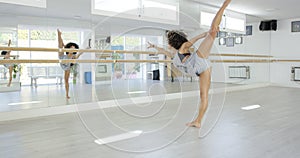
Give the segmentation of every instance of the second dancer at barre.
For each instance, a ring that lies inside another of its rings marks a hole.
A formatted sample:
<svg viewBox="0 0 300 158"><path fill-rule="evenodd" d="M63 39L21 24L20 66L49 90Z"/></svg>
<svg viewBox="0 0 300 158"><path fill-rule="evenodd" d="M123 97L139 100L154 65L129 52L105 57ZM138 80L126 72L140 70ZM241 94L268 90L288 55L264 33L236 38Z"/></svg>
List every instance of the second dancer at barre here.
<svg viewBox="0 0 300 158"><path fill-rule="evenodd" d="M70 72L73 65L74 67L74 64L72 63L60 63L61 67L64 71L64 79L66 94L66 98L68 99L70 98L69 93L69 82ZM64 44L63 40L61 35L62 35L61 31L58 29L57 28L58 38L58 47L61 48L79 49L79 48L78 44L71 42L70 42L65 45ZM59 59L78 59L83 53L84 52L80 52L78 55L77 52L66 52L66 54L63 53L65 52L58 52Z"/></svg>
<svg viewBox="0 0 300 158"><path fill-rule="evenodd" d="M7 86L8 87L10 87L12 82L13 75L12 74L14 68L14 64L4 64L4 68L5 66L9 71L9 80ZM11 57L10 53L11 53L10 49L9 51L3 51L2 50L1 55L4 55L4 59L10 59ZM8 45L9 48L11 44L11 40L9 40Z"/></svg>
<svg viewBox="0 0 300 158"><path fill-rule="evenodd" d="M187 126L199 128L201 127L201 123L208 106L208 94L211 82L211 71L210 62L207 58L209 57L212 46L216 37L218 30L219 32L219 27L224 11L231 1L232 0L225 0L225 1L217 13L213 20L209 32L201 34L189 40L188 41L185 34L179 31L169 31L167 34L168 43L171 48L176 50L176 53L174 54L150 43L149 44L148 48L154 48L168 56L173 58L173 63L177 69L179 69L182 73L186 74L199 76L200 96L201 102L200 100L200 105L197 117L191 122L186 124ZM205 38L204 39L194 54L189 51L193 44L201 38Z"/></svg>

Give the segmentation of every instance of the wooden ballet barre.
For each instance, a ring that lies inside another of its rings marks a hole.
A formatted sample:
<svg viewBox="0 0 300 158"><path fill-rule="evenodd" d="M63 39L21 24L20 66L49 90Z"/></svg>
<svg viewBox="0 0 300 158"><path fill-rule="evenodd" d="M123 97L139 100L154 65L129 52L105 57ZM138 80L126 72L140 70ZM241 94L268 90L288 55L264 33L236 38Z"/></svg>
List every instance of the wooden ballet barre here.
<svg viewBox="0 0 300 158"><path fill-rule="evenodd" d="M30 47L0 47L0 50L4 50L9 51L9 50L14 51L38 51L53 52L58 52L59 50L59 48L46 48Z"/></svg>
<svg viewBox="0 0 300 158"><path fill-rule="evenodd" d="M212 63L269 63L273 61L271 60L250 60L252 59L248 60L250 59L247 59L243 60L211 60Z"/></svg>
<svg viewBox="0 0 300 158"><path fill-rule="evenodd" d="M4 50L19 51L35 51L52 52L76 52L93 53L109 53L132 54L162 54L164 53L145 51L135 51L117 50L107 50L89 49L75 49L57 48L47 48L29 47L0 47L0 50Z"/></svg>
<svg viewBox="0 0 300 158"><path fill-rule="evenodd" d="M70 59L56 60L58 59L50 60L38 60L20 59L16 59L14 60L9 59L5 60L0 60L0 64L18 63L169 63L173 61L169 60L84 60Z"/></svg>
<svg viewBox="0 0 300 158"><path fill-rule="evenodd" d="M113 56L110 54L96 54L96 58L108 58Z"/></svg>
<svg viewBox="0 0 300 158"><path fill-rule="evenodd" d="M19 57L19 55L11 55L8 57ZM0 55L0 57L6 57L6 55Z"/></svg>
<svg viewBox="0 0 300 158"><path fill-rule="evenodd" d="M107 50L89 49L78 49L54 48L47 48L29 47L0 47L0 50L4 50L19 51L35 51L54 52L76 52L95 53L110 53L129 54L165 54L160 52L141 51L136 51L118 50ZM213 56L226 56L245 57L262 57L269 58L273 56L261 55L242 54L220 54L214 53L210 55Z"/></svg>
<svg viewBox="0 0 300 158"><path fill-rule="evenodd" d="M32 59L34 60L26 59L7 59L3 60L0 60L0 64L20 63L172 63L172 60L125 60L121 59L117 60L105 60L101 59L95 60L69 59L57 60L59 59L47 60L42 60ZM283 60L277 59L279 60L265 60L267 59L257 60L246 59L244 60L211 60L212 63L262 63L281 62L300 62L300 60L289 60L287 59Z"/></svg>
<svg viewBox="0 0 300 158"><path fill-rule="evenodd" d="M269 63L273 62L271 63L280 62L300 62L300 58L299 60L293 59L276 59L266 60L268 59L256 60L246 59L244 60L211 60L211 62L215 62L219 63L217 62L221 63L219 62L230 63Z"/></svg>
<svg viewBox="0 0 300 158"><path fill-rule="evenodd" d="M273 59L272 62L300 62L300 59L296 60L298 59Z"/></svg>
<svg viewBox="0 0 300 158"><path fill-rule="evenodd" d="M221 54L213 53L209 55L212 56L225 56L240 57L256 57L267 58L271 58L274 56L262 55L258 55L244 54Z"/></svg>

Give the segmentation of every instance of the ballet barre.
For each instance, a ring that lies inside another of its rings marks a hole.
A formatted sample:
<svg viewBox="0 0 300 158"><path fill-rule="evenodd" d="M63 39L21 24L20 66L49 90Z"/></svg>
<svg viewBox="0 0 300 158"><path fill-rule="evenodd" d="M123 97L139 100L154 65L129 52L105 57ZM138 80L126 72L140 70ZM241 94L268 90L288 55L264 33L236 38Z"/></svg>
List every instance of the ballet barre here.
<svg viewBox="0 0 300 158"><path fill-rule="evenodd" d="M110 60L94 60L88 59L90 60L76 59L64 59L60 60L56 59L50 60L41 60L31 59L33 60L27 59L7 59L3 60L0 60L0 64L6 64L15 63L13 64L22 63L172 63L172 60L124 60L122 59L114 60L108 59ZM300 60L287 60L289 59L282 60L278 59L272 60L261 59L263 60L244 59L246 60L211 60L212 63L265 63L284 62L300 62Z"/></svg>
<svg viewBox="0 0 300 158"><path fill-rule="evenodd" d="M60 60L56 59L50 60L40 60L18 59L13 60L9 59L5 59L7 60L0 60L0 64L18 63L166 63L173 62L170 60L121 60L123 59L117 60L92 60L74 59L64 59Z"/></svg>
<svg viewBox="0 0 300 158"><path fill-rule="evenodd" d="M0 50L22 51L37 51L42 52L40 51L47 52L76 52L95 53L110 53L129 54L150 54L154 55L161 54L165 54L160 52L146 51L136 51L118 50L108 50L90 49L75 49L57 48L50 48L32 47L0 47ZM210 56L222 56L241 57L256 57L267 58L271 58L274 56L262 55L243 54L225 54L211 53Z"/></svg>
<svg viewBox="0 0 300 158"><path fill-rule="evenodd" d="M8 50L15 51L31 51L48 52L76 52L93 53L112 53L129 54L164 54L162 53L146 51L135 51L117 50L107 50L89 49L75 49L57 48L48 48L30 47L0 47L0 50L5 50L10 51Z"/></svg>

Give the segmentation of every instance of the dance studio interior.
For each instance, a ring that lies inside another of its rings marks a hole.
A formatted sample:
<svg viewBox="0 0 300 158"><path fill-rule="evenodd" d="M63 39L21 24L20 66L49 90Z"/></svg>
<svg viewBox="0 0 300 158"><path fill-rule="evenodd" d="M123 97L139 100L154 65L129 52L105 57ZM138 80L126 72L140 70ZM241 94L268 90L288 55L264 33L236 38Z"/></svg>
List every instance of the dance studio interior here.
<svg viewBox="0 0 300 158"><path fill-rule="evenodd" d="M299 47L300 35L300 1L256 0L77 0L0 0L0 158L7 158L171 158L300 158L300 106L300 51Z"/></svg>

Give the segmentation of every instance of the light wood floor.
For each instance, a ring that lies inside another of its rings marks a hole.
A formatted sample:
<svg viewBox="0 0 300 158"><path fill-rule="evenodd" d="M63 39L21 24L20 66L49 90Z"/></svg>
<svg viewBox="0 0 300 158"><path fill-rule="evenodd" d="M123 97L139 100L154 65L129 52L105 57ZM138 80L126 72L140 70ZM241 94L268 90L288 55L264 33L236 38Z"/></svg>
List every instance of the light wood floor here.
<svg viewBox="0 0 300 158"><path fill-rule="evenodd" d="M90 158L94 157L113 158L123 158L127 157L140 158L154 158L158 157L169 158L259 158L295 158L300 157L300 123L299 114L300 90L296 88L270 87L210 95L210 108L206 115L206 119L201 130L193 128L186 128L185 123L193 119L197 109L198 97L187 97L173 100L153 102L149 104L133 105L58 115L11 121L0 122L0 158L32 158L51 157ZM105 145L94 144L95 139L107 137L135 130L143 130L142 136ZM248 105L259 104L261 108L245 111L240 108Z"/></svg>
<svg viewBox="0 0 300 158"><path fill-rule="evenodd" d="M113 80L111 84L98 84L94 85L88 84L70 84L70 93L71 99L67 100L65 96L65 89L64 85L40 85L37 87L25 86L21 87L21 91L13 92L0 93L1 102L0 103L0 112L5 111L9 111L40 108L60 106L76 104L102 101L116 99L128 98L144 96L149 96L148 91L152 95L159 94L157 95L184 92L196 90L199 90L198 82L196 81L191 82L187 81L183 82L176 82L144 80ZM233 84L213 83L211 88L238 86ZM132 91L145 91L148 93L134 94L127 94ZM26 104L17 104L20 103L25 103Z"/></svg>

